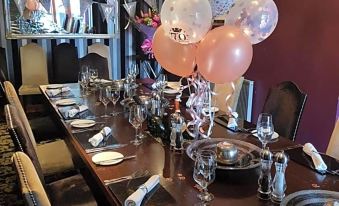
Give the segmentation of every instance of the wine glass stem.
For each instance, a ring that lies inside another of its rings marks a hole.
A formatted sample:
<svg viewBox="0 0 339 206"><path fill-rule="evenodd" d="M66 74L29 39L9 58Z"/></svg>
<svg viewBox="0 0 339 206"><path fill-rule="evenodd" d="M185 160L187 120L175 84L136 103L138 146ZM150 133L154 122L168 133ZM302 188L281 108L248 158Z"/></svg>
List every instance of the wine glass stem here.
<svg viewBox="0 0 339 206"><path fill-rule="evenodd" d="M265 149L267 144L268 143L263 143L263 149Z"/></svg>
<svg viewBox="0 0 339 206"><path fill-rule="evenodd" d="M138 138L138 128L136 126L135 131L135 139L137 142Z"/></svg>
<svg viewBox="0 0 339 206"><path fill-rule="evenodd" d="M105 112L104 116L107 116L107 104L105 104Z"/></svg>

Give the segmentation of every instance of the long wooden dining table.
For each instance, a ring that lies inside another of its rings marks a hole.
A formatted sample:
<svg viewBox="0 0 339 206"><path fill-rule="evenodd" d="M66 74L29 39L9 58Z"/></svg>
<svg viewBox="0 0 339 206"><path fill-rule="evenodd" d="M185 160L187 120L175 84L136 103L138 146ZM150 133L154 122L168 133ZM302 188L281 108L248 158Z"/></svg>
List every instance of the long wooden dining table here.
<svg viewBox="0 0 339 206"><path fill-rule="evenodd" d="M107 118L100 118L104 111L104 105L97 102L97 93L93 92L89 95L83 97L78 83L63 85L71 88L71 97L65 95L58 98L50 98L45 93L46 85L41 85L40 88L45 97L45 99L57 121L66 132L66 141L72 153L75 164L83 174L96 198L100 205L120 205L116 195L104 184L104 180L130 175L137 170L141 171L147 170L152 174L156 174L160 175L160 185L172 196L175 201L172 205L194 205L201 202L197 197L199 190L193 178L193 167L194 163L185 152L180 153L171 151L168 145L162 144L150 135L143 139L143 143L138 146L129 143L135 136L135 131L128 121L128 113L124 112L124 108L118 103L115 108L115 111L122 111L118 116ZM95 153L88 154L79 142L75 137L74 128L70 127L70 120L64 120L59 111L55 101L61 98L73 98L80 104L86 104L97 122L104 122L103 124L111 128L113 136L120 144L128 144L127 146L113 150L121 153L126 156L133 155L137 157L115 165L105 166L98 165L92 162L92 157ZM258 181L258 173L254 174L240 173L233 171L217 171L217 175L215 181L207 188L215 197L210 203L210 205L275 205L269 200L262 200L257 197ZM302 190L317 189L336 191L339 190L338 176L330 175L322 175L309 168L290 160L286 170L286 185L287 183L286 195ZM228 138L241 140L251 143L260 147L260 142L251 134L239 132L233 132L215 123L211 137L216 138ZM292 147L297 144L283 137L279 137L277 141L269 144L269 148L273 151L283 150ZM146 95L150 95L150 91L147 87L140 85L137 92ZM113 105L108 106L108 112L112 112ZM272 178L274 175L274 169L272 169ZM158 205L164 205L160 200ZM182 107L183 114L186 108Z"/></svg>

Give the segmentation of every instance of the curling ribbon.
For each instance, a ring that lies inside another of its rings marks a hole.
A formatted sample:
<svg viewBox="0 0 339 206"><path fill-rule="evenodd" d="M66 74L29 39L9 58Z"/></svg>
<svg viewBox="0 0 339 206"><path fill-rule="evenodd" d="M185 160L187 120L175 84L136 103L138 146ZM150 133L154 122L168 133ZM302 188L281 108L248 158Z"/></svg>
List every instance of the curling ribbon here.
<svg viewBox="0 0 339 206"><path fill-rule="evenodd" d="M232 89L230 94L227 95L225 99L225 102L227 110L227 114L230 118L231 116L233 111L230 105L229 104L230 99L233 94L234 94L235 90L235 86L234 82L231 82L231 89Z"/></svg>

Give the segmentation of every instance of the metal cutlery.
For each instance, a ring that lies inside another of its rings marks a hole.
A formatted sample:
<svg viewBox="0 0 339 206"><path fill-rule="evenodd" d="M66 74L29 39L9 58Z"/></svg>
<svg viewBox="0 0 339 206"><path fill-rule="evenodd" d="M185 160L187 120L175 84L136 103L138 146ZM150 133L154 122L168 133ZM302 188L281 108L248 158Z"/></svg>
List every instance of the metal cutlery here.
<svg viewBox="0 0 339 206"><path fill-rule="evenodd" d="M92 153L103 151L108 150L121 148L127 146L127 144L115 144L113 145L108 145L103 147L97 148L87 149L85 150L87 154Z"/></svg>
<svg viewBox="0 0 339 206"><path fill-rule="evenodd" d="M132 159L136 157L136 155L130 155L132 156L127 156L116 158L109 159L96 162L96 164L108 163L113 161L120 160L127 160Z"/></svg>
<svg viewBox="0 0 339 206"><path fill-rule="evenodd" d="M104 180L104 184L107 185L114 183L121 182L121 181L130 180L136 178L142 177L148 175L149 173L149 171L147 170L143 171L138 171L134 172L130 175L125 176L117 178L106 180Z"/></svg>

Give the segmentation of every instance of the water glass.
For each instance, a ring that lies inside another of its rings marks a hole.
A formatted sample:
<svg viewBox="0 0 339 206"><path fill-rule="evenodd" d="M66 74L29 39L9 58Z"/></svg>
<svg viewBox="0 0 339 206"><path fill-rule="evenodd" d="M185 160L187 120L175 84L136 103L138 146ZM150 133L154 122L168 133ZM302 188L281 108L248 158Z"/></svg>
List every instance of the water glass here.
<svg viewBox="0 0 339 206"><path fill-rule="evenodd" d="M274 132L274 128L273 124L272 115L267 113L261 113L258 118L256 129L257 129L257 133L258 137L262 144L262 149L266 148L267 143L270 141Z"/></svg>
<svg viewBox="0 0 339 206"><path fill-rule="evenodd" d="M195 162L194 167L193 177L195 181L196 182L197 182L202 189L201 193L199 195L198 193L198 198L204 202L206 202L210 201L214 198L213 194L209 193L207 189L208 185L210 185L215 179L215 170L217 165L216 160L216 154L214 151L210 150L199 150L197 153Z"/></svg>
<svg viewBox="0 0 339 206"><path fill-rule="evenodd" d="M105 107L105 112L103 116L101 117L105 118L109 118L111 116L107 115L107 106L111 100L112 97L111 92L111 87L109 86L105 87L102 87L100 93L101 97L99 97L99 98L104 105Z"/></svg>
<svg viewBox="0 0 339 206"><path fill-rule="evenodd" d="M118 113L114 112L116 103L117 103L120 98L120 91L115 90L111 91L112 98L111 99L111 100L114 106L113 105L113 109L112 116L116 116L117 114Z"/></svg>
<svg viewBox="0 0 339 206"><path fill-rule="evenodd" d="M145 120L146 120L147 116L147 109L145 105L136 105L135 107L137 114L138 121L140 122L140 126L141 130L139 134L138 133L139 138L144 138L144 134L142 132L142 125Z"/></svg>
<svg viewBox="0 0 339 206"><path fill-rule="evenodd" d="M138 129L141 125L140 120L138 116L138 113L136 105L130 107L129 116L129 122L135 129L135 139L130 142L134 144L135 145L139 145L143 142L139 139L138 134Z"/></svg>

